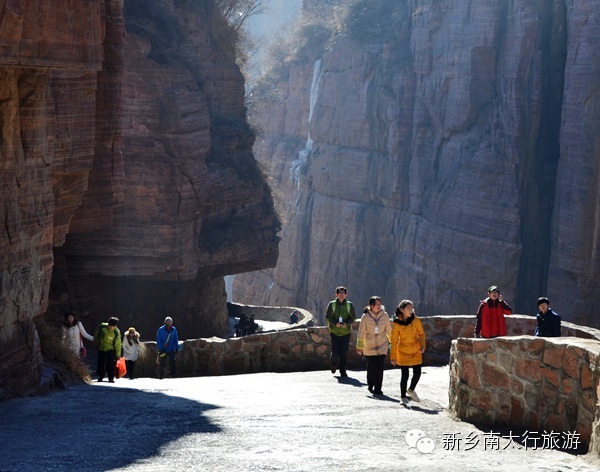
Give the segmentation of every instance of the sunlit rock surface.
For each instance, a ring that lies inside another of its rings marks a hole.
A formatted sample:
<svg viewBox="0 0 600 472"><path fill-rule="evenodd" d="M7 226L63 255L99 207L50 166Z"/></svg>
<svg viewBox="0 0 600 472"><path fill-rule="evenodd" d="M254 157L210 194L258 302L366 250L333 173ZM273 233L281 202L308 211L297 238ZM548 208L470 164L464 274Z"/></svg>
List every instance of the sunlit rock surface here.
<svg viewBox="0 0 600 472"><path fill-rule="evenodd" d="M489 284L497 284L517 312L535 314L537 296L547 295L564 319L599 327L594 300L600 284L597 227L598 134L597 93L600 62L594 45L600 30L598 0L540 2L523 0L508 3L495 1L415 1L399 3L386 15L396 18L385 39L341 33L327 52L316 51L289 64L289 77L283 74L276 87L284 100L259 107L251 117L265 133L255 147L256 158L272 166L284 221L278 266L273 270L235 276L234 299L239 302L303 306L321 318L337 284L349 285L349 298L360 308L376 293L391 311L403 297L413 300L420 315L474 313Z"/></svg>
<svg viewBox="0 0 600 472"><path fill-rule="evenodd" d="M124 61L117 91L121 99L115 103L109 100L106 107L117 106L120 120L115 137L120 152L99 160L97 152L90 178L90 186L82 205L75 213L66 242L57 252L63 260L65 275L57 262L54 296L64 299L64 283L76 287L68 292L69 299L96 317L116 313L150 337L167 315L173 316L184 337L223 335L228 332L223 276L275 265L277 255L277 220L273 211L270 192L251 153L254 137L245 120L243 77L235 64L231 33L221 18L202 2L193 3L127 1L125 7Z"/></svg>
<svg viewBox="0 0 600 472"><path fill-rule="evenodd" d="M235 62L231 31L209 2L193 2L124 0L39 2L22 0L2 3L0 10L0 152L0 204L0 399L35 388L41 376L41 355L33 319L44 313L50 322L58 322L66 310L75 309L89 331L112 314L121 318L121 329L134 324L146 339L151 339L166 315L174 316L182 338L225 334L228 330L223 276L275 265L279 222L274 214L271 195L251 153L254 136L245 119L243 79Z"/></svg>
<svg viewBox="0 0 600 472"><path fill-rule="evenodd" d="M98 2L59 0L50 7L44 2L24 1L4 2L0 11L0 126L1 130L0 201L2 207L0 223L0 398L37 387L41 373L41 358L38 338L32 319L44 313L48 305L48 294L53 264L53 244L63 240L68 224L68 208L75 209L86 186L87 170L92 161L94 104L97 72L102 66L103 5ZM59 190L67 180L71 186L71 190ZM60 92L54 87L61 83ZM107 8L116 3L108 1Z"/></svg>

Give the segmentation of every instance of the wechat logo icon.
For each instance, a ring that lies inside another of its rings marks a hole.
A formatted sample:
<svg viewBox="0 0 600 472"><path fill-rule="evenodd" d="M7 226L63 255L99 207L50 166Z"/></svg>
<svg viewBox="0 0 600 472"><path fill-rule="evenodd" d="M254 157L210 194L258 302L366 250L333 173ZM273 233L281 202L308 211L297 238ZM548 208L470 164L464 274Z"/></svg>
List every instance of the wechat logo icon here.
<svg viewBox="0 0 600 472"><path fill-rule="evenodd" d="M415 429L407 431L405 437L405 441L409 448L416 448L420 453L425 454L431 454L435 448L435 443L433 439L426 436L422 430Z"/></svg>

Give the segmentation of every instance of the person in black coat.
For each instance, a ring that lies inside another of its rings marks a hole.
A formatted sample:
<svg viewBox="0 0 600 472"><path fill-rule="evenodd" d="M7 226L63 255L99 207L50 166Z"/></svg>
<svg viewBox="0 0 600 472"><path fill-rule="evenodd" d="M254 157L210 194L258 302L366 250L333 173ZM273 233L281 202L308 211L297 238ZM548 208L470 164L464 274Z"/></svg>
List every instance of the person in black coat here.
<svg viewBox="0 0 600 472"><path fill-rule="evenodd" d="M546 337L561 337L561 317L549 307L549 300L545 297L540 297L538 300L538 306L539 310L537 314L537 326L535 332L535 336Z"/></svg>

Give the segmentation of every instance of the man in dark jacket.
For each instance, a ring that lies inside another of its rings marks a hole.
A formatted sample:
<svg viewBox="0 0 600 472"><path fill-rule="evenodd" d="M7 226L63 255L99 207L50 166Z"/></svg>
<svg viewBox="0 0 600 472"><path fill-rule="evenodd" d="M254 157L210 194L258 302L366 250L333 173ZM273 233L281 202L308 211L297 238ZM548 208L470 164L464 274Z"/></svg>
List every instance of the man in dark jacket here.
<svg viewBox="0 0 600 472"><path fill-rule="evenodd" d="M549 299L545 297L540 297L538 300L538 306L539 310L537 314L537 326L535 332L535 336L546 337L561 337L561 317L549 307Z"/></svg>

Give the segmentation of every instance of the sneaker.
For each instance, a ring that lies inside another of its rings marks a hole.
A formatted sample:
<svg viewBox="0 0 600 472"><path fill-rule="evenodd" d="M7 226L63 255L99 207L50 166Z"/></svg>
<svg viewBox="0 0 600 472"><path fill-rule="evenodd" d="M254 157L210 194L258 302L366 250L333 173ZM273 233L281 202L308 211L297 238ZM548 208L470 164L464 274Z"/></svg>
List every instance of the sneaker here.
<svg viewBox="0 0 600 472"><path fill-rule="evenodd" d="M347 372L344 370L340 370L340 376L343 377L348 377Z"/></svg>
<svg viewBox="0 0 600 472"><path fill-rule="evenodd" d="M374 391L373 394L373 395L377 395L377 396L381 395L385 395L384 394L382 390L376 390L378 391Z"/></svg>
<svg viewBox="0 0 600 472"><path fill-rule="evenodd" d="M407 397L402 397L401 400L402 404L406 406L408 406L409 400Z"/></svg>
<svg viewBox="0 0 600 472"><path fill-rule="evenodd" d="M416 402L420 402L420 398L419 397L414 390L410 389L407 392L410 397Z"/></svg>

